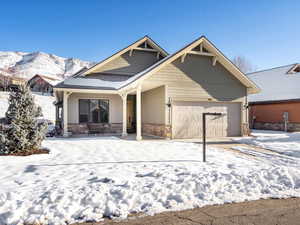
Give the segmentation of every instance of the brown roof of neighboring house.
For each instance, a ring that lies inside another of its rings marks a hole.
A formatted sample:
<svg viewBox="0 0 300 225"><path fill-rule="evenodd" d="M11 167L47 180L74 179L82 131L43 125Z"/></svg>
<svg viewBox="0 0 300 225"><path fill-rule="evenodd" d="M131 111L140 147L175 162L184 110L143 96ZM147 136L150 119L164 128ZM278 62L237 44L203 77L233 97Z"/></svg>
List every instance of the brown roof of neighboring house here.
<svg viewBox="0 0 300 225"><path fill-rule="evenodd" d="M34 78L39 77L45 81L46 82L53 86L57 85L58 83L62 81L62 80L55 78L43 75L38 74L34 75L30 80L27 81L29 82L34 79Z"/></svg>
<svg viewBox="0 0 300 225"><path fill-rule="evenodd" d="M37 75L34 75L31 79L34 77L38 76L41 77L52 80L59 80L61 79L51 77L49 76L39 74L35 74Z"/></svg>
<svg viewBox="0 0 300 225"><path fill-rule="evenodd" d="M11 76L11 80L22 81L24 81L25 83L26 79L24 78Z"/></svg>

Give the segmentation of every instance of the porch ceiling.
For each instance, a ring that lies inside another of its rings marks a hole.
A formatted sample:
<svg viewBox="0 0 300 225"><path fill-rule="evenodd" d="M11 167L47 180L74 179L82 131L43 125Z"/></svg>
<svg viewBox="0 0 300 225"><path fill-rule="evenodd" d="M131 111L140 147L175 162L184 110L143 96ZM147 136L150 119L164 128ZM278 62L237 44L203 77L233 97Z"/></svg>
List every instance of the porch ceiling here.
<svg viewBox="0 0 300 225"><path fill-rule="evenodd" d="M142 90L141 88L141 92L145 92L149 90L154 89L158 87L163 86L164 85L152 82L143 82L141 86ZM130 94L135 94L136 92L136 88L132 89L127 93Z"/></svg>

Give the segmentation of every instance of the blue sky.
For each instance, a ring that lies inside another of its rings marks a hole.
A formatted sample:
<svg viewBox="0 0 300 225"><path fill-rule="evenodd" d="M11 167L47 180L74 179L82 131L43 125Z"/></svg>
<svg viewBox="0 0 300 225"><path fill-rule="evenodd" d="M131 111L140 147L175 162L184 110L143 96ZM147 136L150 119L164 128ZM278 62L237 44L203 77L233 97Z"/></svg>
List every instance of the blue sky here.
<svg viewBox="0 0 300 225"><path fill-rule="evenodd" d="M173 52L200 36L204 35L210 40L229 58L239 55L243 55L259 69L268 68L292 63L300 61L300 31L299 27L300 15L300 6L299 1L277 0L262 1L248 0L241 1L235 0L212 1L190 0L155 1L147 0L132 1L118 0L106 1L78 0L52 1L31 0L26 1L2 1L0 19L0 51L41 51L65 57L76 57L84 60L99 61L147 34L151 37L169 52Z"/></svg>

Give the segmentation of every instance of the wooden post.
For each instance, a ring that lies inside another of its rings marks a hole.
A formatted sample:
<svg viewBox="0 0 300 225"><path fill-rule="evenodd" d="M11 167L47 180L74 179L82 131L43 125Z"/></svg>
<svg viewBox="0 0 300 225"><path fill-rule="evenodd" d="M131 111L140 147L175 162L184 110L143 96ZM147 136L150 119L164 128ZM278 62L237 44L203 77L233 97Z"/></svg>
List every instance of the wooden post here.
<svg viewBox="0 0 300 225"><path fill-rule="evenodd" d="M141 131L141 85L139 85L136 90L136 140L142 140Z"/></svg>
<svg viewBox="0 0 300 225"><path fill-rule="evenodd" d="M122 97L123 105L123 122L122 126L123 130L122 131L122 137L128 136L127 135L127 94L122 94L121 97Z"/></svg>
<svg viewBox="0 0 300 225"><path fill-rule="evenodd" d="M203 162L206 162L206 113L203 113L202 120L202 130L203 134L202 135L203 141L202 145L203 143Z"/></svg>

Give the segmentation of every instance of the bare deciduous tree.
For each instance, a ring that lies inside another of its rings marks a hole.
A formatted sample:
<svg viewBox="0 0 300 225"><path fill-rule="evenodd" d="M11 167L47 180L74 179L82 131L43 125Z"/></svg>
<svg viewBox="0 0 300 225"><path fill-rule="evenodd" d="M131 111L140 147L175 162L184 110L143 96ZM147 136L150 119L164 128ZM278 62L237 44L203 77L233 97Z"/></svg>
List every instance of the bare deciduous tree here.
<svg viewBox="0 0 300 225"><path fill-rule="evenodd" d="M232 61L243 73L247 73L252 72L256 69L255 68L244 56L237 56L233 58Z"/></svg>
<svg viewBox="0 0 300 225"><path fill-rule="evenodd" d="M11 81L10 77L0 74L0 86L2 86L3 90L6 91L8 90L8 87L11 82Z"/></svg>

